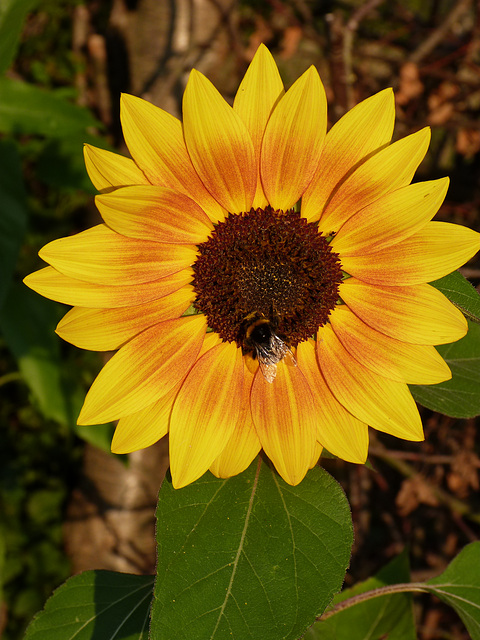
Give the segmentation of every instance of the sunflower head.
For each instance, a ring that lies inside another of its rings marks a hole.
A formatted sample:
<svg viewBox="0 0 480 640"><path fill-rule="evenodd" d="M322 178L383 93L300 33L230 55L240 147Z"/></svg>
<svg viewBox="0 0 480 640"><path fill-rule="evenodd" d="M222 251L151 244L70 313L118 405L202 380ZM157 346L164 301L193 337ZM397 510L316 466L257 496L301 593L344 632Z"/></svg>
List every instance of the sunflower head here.
<svg viewBox="0 0 480 640"><path fill-rule="evenodd" d="M423 439L421 420L407 384L434 384L450 378L450 370L433 346L461 339L468 327L461 313L430 282L458 268L480 248L479 234L460 226L431 221L446 195L448 178L410 184L428 148L430 133L428 127L393 143L394 99L389 88L363 101L327 130L326 95L315 67L309 68L286 92L271 53L261 44L241 83L232 108L202 74L192 70L183 98L183 122L141 99L124 95L121 104L122 127L132 159L86 145L86 166L99 193L96 202L104 223L77 235L49 243L39 254L50 266L26 278L27 285L48 297L74 306L56 328L61 337L85 349L118 351L102 369L87 395L79 420L82 425L118 420L111 448L119 454L148 446L168 433L173 484L179 488L197 479L208 469L221 478L242 472L262 448L286 482L297 485L325 448L348 461L362 463L367 457L369 427L411 440Z"/></svg>
<svg viewBox="0 0 480 640"><path fill-rule="evenodd" d="M319 231L316 223L309 223L295 210L281 211L266 207L239 214L231 214L218 224L207 241L198 246L199 254L193 266L194 274L193 284L196 295L194 305L198 311L205 314L209 326L224 340L236 343L245 350L245 337L251 319L259 315L270 320L281 333L288 337L289 345L294 346L314 335L323 326L337 301L342 275L338 254L332 252L329 242Z"/></svg>

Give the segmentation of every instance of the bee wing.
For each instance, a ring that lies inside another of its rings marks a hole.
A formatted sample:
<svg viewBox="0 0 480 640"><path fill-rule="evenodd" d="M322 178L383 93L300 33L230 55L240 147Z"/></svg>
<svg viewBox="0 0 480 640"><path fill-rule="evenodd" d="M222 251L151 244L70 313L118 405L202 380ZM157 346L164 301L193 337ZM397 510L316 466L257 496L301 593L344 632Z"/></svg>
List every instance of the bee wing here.
<svg viewBox="0 0 480 640"><path fill-rule="evenodd" d="M278 349L275 349L272 338L267 346L260 344L256 344L255 346L259 362L268 365L275 365L282 359L283 355L279 355Z"/></svg>
<svg viewBox="0 0 480 640"><path fill-rule="evenodd" d="M296 366L297 366L297 362L295 357L292 351L287 346L287 352L285 356L286 362L291 365Z"/></svg>
<svg viewBox="0 0 480 640"><path fill-rule="evenodd" d="M277 365L268 363L263 360L259 357L259 363L260 369L267 382L272 383L276 377L277 371Z"/></svg>
<svg viewBox="0 0 480 640"><path fill-rule="evenodd" d="M275 334L272 334L270 341L270 349L273 356L277 362L281 361L287 354L291 352L286 343L279 337Z"/></svg>
<svg viewBox="0 0 480 640"><path fill-rule="evenodd" d="M295 357L293 353L286 343L280 338L276 335L272 335L271 348L272 352L278 360L277 361L283 360L284 358L288 359L289 364L296 366L297 364Z"/></svg>
<svg viewBox="0 0 480 640"><path fill-rule="evenodd" d="M270 337L269 344L266 346L259 344L256 345L256 350L260 368L266 380L270 383L274 382L277 372L277 364L286 357L288 357L291 363L296 366L296 361L292 352L285 342L280 337L273 333Z"/></svg>

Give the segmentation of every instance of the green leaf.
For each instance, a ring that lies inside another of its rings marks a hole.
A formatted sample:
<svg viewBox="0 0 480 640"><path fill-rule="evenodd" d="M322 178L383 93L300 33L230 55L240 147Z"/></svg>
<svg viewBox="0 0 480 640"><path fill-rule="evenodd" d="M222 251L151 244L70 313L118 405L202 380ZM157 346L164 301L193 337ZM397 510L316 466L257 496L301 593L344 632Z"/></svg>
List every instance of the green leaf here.
<svg viewBox="0 0 480 640"><path fill-rule="evenodd" d="M480 542L473 542L465 547L454 559L443 573L427 582L425 586L441 600L455 609L465 625L470 635L473 640L480 640Z"/></svg>
<svg viewBox="0 0 480 640"><path fill-rule="evenodd" d="M480 295L470 282L462 276L460 272L456 271L436 281L429 283L439 290L456 306L460 309L469 320L473 321L480 322Z"/></svg>
<svg viewBox="0 0 480 640"><path fill-rule="evenodd" d="M26 195L23 181L21 164L17 149L12 141L0 140L0 200L1 204L0 213L0 310L2 306L13 275L21 245L25 234L27 217Z"/></svg>
<svg viewBox="0 0 480 640"><path fill-rule="evenodd" d="M55 327L59 320L63 309L61 305L41 297L19 282L11 288L0 316L0 325L6 344L16 359L24 380L30 389L42 414L46 417L66 426L73 427L77 436L90 443L109 452L113 429L111 424L81 426L76 423L85 395L84 389L78 385L78 376L70 376L71 372L67 362L61 358L59 337L55 335Z"/></svg>
<svg viewBox="0 0 480 640"><path fill-rule="evenodd" d="M71 424L73 420L72 407L69 405L63 384L60 363L59 341L54 332L55 326L59 319L59 306L37 295L19 282L11 288L5 302L0 320L0 325L7 345L15 357L25 380L35 397L40 409L45 416L64 424Z"/></svg>
<svg viewBox="0 0 480 640"><path fill-rule="evenodd" d="M88 571L71 578L58 589L47 602L43 611L38 614L28 627L24 640L88 640L92 639L111 640L147 640L148 635L149 614L154 577L124 574L106 571Z"/></svg>
<svg viewBox="0 0 480 640"><path fill-rule="evenodd" d="M415 640L416 636L412 599L412 595L407 593L385 595L360 602L350 608L341 610L325 620L315 623L305 636L303 640L382 640L388 636L388 640ZM410 572L407 552L403 552L379 572L376 576L343 591L334 598L334 605L358 595L383 586L410 581Z"/></svg>
<svg viewBox="0 0 480 640"><path fill-rule="evenodd" d="M28 134L44 136L50 138L60 138L84 131L89 127L97 127L101 126L87 109L71 103L59 94L52 91L47 91L30 84L3 77L0 81L0 131L11 134Z"/></svg>
<svg viewBox="0 0 480 640"><path fill-rule="evenodd" d="M0 74L2 74L8 69L14 58L17 50L18 43L22 30L24 21L27 13L33 9L36 4L38 4L38 0L2 0L0 3Z"/></svg>
<svg viewBox="0 0 480 640"><path fill-rule="evenodd" d="M114 431L114 426L110 423L106 424L94 425L74 425L74 429L76 436L87 442L108 453L111 453L111 443ZM80 403L78 403L78 409L76 416L78 415L84 399L84 394L82 394Z"/></svg>
<svg viewBox="0 0 480 640"><path fill-rule="evenodd" d="M409 386L412 394L416 401L428 408L446 415L459 418L471 418L480 414L480 324L469 322L469 329L467 335L456 343L445 345L440 345L436 348L450 367L452 374L452 379L436 385L429 385Z"/></svg>
<svg viewBox="0 0 480 640"><path fill-rule="evenodd" d="M4 597L3 588L6 581L5 576L6 554L6 547L4 530L2 528L3 524L0 528L0 602L4 602Z"/></svg>
<svg viewBox="0 0 480 640"><path fill-rule="evenodd" d="M37 178L54 189L63 191L82 190L96 195L97 191L93 186L86 171L83 150L84 144L88 143L101 148L106 144L101 138L92 136L82 130L64 138L54 138L46 143L37 161Z"/></svg>
<svg viewBox="0 0 480 640"><path fill-rule="evenodd" d="M207 472L198 482L175 491L168 476L162 486L157 512L158 566L150 636L156 640L221 640L235 638L243 640L297 640L324 609L341 586L349 562L352 542L352 528L349 505L339 484L320 468L313 468L297 487L288 486L266 463L254 461L246 472L226 480L217 479Z"/></svg>

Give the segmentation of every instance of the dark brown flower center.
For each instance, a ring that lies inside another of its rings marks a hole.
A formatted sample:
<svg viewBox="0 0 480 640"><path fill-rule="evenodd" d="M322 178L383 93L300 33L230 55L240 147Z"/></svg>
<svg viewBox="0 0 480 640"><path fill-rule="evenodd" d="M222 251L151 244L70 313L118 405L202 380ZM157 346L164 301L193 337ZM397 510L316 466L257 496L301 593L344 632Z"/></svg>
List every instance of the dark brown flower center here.
<svg viewBox="0 0 480 640"><path fill-rule="evenodd" d="M245 349L245 321L253 315L263 316L273 322L277 331L293 347L310 337L325 323L338 298L338 288L343 276L338 254L333 252L327 239L319 233L316 223L309 223L293 210L285 212L268 207L239 214L230 214L225 221L218 224L207 241L198 246L199 254L194 266L195 308L206 316L209 327L219 334L224 341L235 342Z"/></svg>

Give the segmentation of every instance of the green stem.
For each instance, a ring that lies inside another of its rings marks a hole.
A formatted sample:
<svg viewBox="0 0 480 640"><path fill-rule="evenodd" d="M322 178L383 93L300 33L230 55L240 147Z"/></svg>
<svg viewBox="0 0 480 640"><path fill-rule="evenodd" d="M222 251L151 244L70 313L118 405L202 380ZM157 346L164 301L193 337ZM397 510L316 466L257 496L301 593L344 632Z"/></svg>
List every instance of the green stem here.
<svg viewBox="0 0 480 640"><path fill-rule="evenodd" d="M10 382L15 381L23 381L23 377L21 373L19 372L12 372L4 375L0 377L0 387Z"/></svg>
<svg viewBox="0 0 480 640"><path fill-rule="evenodd" d="M356 595L337 604L317 618L317 621L323 621L339 612L349 608L355 605L373 598L399 593L410 592L423 593L427 593L430 591L429 586L424 583L419 582L415 583L400 583L377 588L367 592Z"/></svg>

